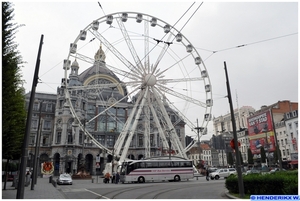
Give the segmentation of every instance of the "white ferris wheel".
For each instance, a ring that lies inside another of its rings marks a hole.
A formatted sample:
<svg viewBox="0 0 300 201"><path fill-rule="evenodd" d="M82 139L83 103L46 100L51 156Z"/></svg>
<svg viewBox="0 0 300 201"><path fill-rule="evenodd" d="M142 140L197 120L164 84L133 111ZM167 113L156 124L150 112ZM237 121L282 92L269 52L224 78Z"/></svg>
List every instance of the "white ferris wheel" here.
<svg viewBox="0 0 300 201"><path fill-rule="evenodd" d="M173 26L162 20L147 14L134 12L118 12L101 17L93 21L86 27L80 31L75 41L71 43L69 53L64 62L65 81L69 79L68 74L72 61L77 61L83 70L102 61L105 61L105 67L120 79L116 82L91 82L78 86L65 83L65 93L66 101L75 120L82 131L101 149L123 160L127 157L127 153L134 134L138 129L142 129L144 140L143 146L146 158L150 157L150 136L152 132L156 132L162 144L167 148L170 141L172 149L176 151L175 155L187 158L186 152L198 141L199 132L196 128L201 128L201 135L207 131L207 127L211 117L212 103L212 94L211 85L207 69L200 55L190 41L178 30ZM83 125L82 118L72 103L72 93L84 89L97 96L97 103L104 103L104 98L101 93L106 89L117 88L120 92L123 86L127 90L122 98L110 98L104 111L105 112L126 100L131 101L133 106L128 117L124 122L118 138L114 145L114 149L109 149L102 144L84 127L101 115L97 114ZM187 133L191 131L193 140L186 148L179 138L175 128L179 122L184 122ZM169 113L170 109L176 114L177 119L172 120ZM105 54L95 55L96 50L100 48ZM141 116L143 120L143 127L139 128ZM197 117L197 125L194 124ZM200 121L198 126L198 117Z"/></svg>

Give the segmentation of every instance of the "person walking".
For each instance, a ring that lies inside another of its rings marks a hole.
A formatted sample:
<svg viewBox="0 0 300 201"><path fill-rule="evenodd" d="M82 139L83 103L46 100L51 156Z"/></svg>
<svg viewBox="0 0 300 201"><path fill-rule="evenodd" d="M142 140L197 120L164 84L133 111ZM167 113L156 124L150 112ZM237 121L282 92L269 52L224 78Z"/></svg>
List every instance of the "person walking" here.
<svg viewBox="0 0 300 201"><path fill-rule="evenodd" d="M104 177L105 177L105 183L109 183L110 179L110 175L109 172L107 172Z"/></svg>
<svg viewBox="0 0 300 201"><path fill-rule="evenodd" d="M120 179L120 175L118 171L116 174L115 180L115 184L118 184Z"/></svg>
<svg viewBox="0 0 300 201"><path fill-rule="evenodd" d="M112 177L112 182L110 183L115 183L116 173L114 171Z"/></svg>
<svg viewBox="0 0 300 201"><path fill-rule="evenodd" d="M206 172L206 180L209 181L209 169L207 167Z"/></svg>

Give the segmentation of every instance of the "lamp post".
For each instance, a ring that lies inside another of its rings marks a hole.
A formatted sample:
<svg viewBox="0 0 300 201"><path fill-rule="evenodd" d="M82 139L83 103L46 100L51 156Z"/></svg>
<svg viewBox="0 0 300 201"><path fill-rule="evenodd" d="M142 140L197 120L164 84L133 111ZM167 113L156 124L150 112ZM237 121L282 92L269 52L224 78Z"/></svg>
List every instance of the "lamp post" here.
<svg viewBox="0 0 300 201"><path fill-rule="evenodd" d="M235 120L233 107L231 93L229 81L227 69L226 62L224 62L224 66L226 79L226 83L228 96L227 95L230 108L231 118L233 131L234 141L236 156L237 171L238 175L238 180L239 192L240 198L243 198L245 196L244 191L243 179L242 175L241 166L241 160L240 162L238 143L237 139L236 126Z"/></svg>
<svg viewBox="0 0 300 201"><path fill-rule="evenodd" d="M204 128L203 127L199 127L198 122L198 117L197 120L197 127L194 128L198 131L197 132L198 142L197 142L199 153L199 164L201 160L201 155L200 142L200 138L204 134L202 132L201 134L202 135L200 136L200 131L201 132L203 131Z"/></svg>

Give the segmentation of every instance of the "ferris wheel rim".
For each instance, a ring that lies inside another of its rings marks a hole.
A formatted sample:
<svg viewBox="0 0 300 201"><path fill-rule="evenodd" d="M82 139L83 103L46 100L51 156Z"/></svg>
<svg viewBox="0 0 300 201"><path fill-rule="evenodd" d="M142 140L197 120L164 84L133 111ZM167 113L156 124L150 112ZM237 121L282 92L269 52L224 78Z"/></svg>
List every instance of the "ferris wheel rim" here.
<svg viewBox="0 0 300 201"><path fill-rule="evenodd" d="M154 18L152 17L154 16L143 13L134 12L130 11L131 12L117 12L101 17L96 20L95 20L82 30L86 31L90 29L93 23L93 22L98 21L104 23L106 18L109 16L114 16L119 15L125 13L136 14L140 14L144 16L150 17ZM204 70L207 71L206 67L200 55L196 49L194 47L193 50L194 54L199 57L202 62L201 64L202 64ZM205 113L207 113L211 114L211 111L212 107L206 107ZM80 33L73 43L76 44L80 39ZM193 44L183 35L182 35L188 44ZM169 24L168 23L158 18L156 18L156 19L165 24ZM175 30L176 32L181 34L175 27L171 26L171 28ZM201 126L207 127L208 121L205 125L204 120ZM70 109L74 110L69 98ZM66 91L66 97L70 96L68 90L64 90ZM210 80L208 74L207 77L207 81L210 85ZM68 61L70 57L72 57L70 51L69 54L67 58ZM67 79L67 68L65 71L65 79ZM108 151L110 150L105 147L104 145L102 148L107 150ZM207 98L208 94L206 92L206 99L211 97L213 96L208 97ZM66 89L68 89L68 86L66 82ZM79 120L79 119L76 115L78 122ZM195 58L195 57L193 54L192 56ZM163 28L162 26L159 27ZM175 36L175 34L172 35ZM150 21L149 19L148 22Z"/></svg>

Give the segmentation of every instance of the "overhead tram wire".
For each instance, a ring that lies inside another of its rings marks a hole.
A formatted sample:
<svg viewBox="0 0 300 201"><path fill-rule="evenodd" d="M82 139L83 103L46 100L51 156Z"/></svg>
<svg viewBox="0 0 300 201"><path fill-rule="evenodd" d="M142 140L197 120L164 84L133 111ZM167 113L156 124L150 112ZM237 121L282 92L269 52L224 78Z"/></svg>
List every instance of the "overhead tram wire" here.
<svg viewBox="0 0 300 201"><path fill-rule="evenodd" d="M191 6L187 9L179 19L174 23L172 27L175 27L177 23L181 20L192 7L195 3L194 1ZM151 53L154 49L159 43L160 42L156 42L158 43L151 49L147 55L146 54L142 60ZM161 38L162 39L157 41L161 41L163 40L163 39L167 34L167 33ZM173 43L168 43L168 49L170 45L171 44ZM150 73L153 75L154 72ZM176 38L174 37L172 41ZM186 22L184 26L187 24ZM181 28L181 29L182 30L184 27ZM201 2L201 4L200 7L202 4ZM193 14L192 17L194 14L193 12ZM155 38L154 40L156 41ZM150 80L150 75L149 78ZM198 11L198 8L197 9Z"/></svg>
<svg viewBox="0 0 300 201"><path fill-rule="evenodd" d="M265 42L278 39L285 37L287 37L298 34L298 32L294 33L293 33L281 36L276 37L263 40L250 43L240 45L232 47L219 50L214 51L210 50L202 49L203 50L212 52L212 54L208 56L205 60L205 61L209 58L214 54L220 52L229 50L234 49L235 49L247 46L256 44ZM195 49L199 49L201 48L197 48Z"/></svg>

